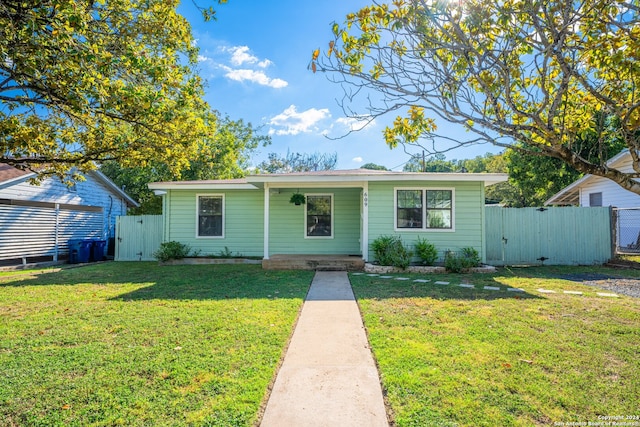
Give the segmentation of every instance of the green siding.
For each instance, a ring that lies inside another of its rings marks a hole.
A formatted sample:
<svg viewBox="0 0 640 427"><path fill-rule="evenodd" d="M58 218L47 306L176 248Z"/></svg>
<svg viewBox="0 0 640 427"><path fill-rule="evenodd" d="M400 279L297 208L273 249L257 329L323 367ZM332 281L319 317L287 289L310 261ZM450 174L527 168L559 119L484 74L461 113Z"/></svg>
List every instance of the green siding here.
<svg viewBox="0 0 640 427"><path fill-rule="evenodd" d="M368 260L373 262L373 255L370 248L371 243L378 237L384 235L399 235L407 246L411 247L419 236L427 240L435 245L441 258L447 250L457 251L465 247L471 247L476 248L484 260L484 216L483 182L433 182L425 181L423 182L386 182L382 183L374 182L369 183L369 224L368 231L369 255ZM450 188L454 190L454 225L455 231L396 231L394 227L395 221L394 188Z"/></svg>
<svg viewBox="0 0 640 427"><path fill-rule="evenodd" d="M170 241L175 240L189 245L194 251L200 251L200 255L218 255L227 248L234 253L239 253L245 256L263 256L264 190L214 190L210 191L202 190L173 190L167 193L167 197L165 214L167 223L165 227L165 240ZM223 194L225 198L225 206L224 217L225 225L223 238L196 238L196 223L197 195Z"/></svg>
<svg viewBox="0 0 640 427"><path fill-rule="evenodd" d="M270 254L361 254L360 245L360 233L361 229L360 212L361 188L300 188L295 190L305 194L333 194L333 222L334 226L333 238L305 238L305 205L296 206L288 201L294 191L290 189L280 189L280 193L272 194L270 198L270 243L269 250Z"/></svg>

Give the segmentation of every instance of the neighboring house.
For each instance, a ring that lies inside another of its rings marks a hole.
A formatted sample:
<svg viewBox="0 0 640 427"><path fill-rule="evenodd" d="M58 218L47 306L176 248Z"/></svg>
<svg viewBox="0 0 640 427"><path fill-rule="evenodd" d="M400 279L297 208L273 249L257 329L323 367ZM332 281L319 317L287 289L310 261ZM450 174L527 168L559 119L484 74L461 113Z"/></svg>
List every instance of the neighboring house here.
<svg viewBox="0 0 640 427"><path fill-rule="evenodd" d="M544 205L570 205L586 207L601 206L609 206L621 208L633 208L640 207L640 195L624 189L619 185L607 178L588 174L566 187L546 201ZM612 158L607 162L607 166L617 169L623 172L633 172L632 161L629 151L625 150Z"/></svg>
<svg viewBox="0 0 640 427"><path fill-rule="evenodd" d="M34 185L29 182L35 173L20 170L5 164L0 164L0 262L5 263L19 262L26 263L28 259L39 260L51 259L58 260L59 256L65 256L68 250L67 243L69 239L93 238L107 240L114 237L116 216L126 214L128 207L137 206L137 202L130 197L99 171L92 171L85 175L86 180L69 187L56 178L46 178L38 185Z"/></svg>
<svg viewBox="0 0 640 427"><path fill-rule="evenodd" d="M445 251L473 247L485 258L484 186L507 180L504 174L442 173L411 173L357 169L353 170L253 175L243 179L152 183L148 187L163 196L163 240L185 243L203 255L215 255L225 251L267 259L275 255L309 254L354 255L372 262L371 242L381 235L400 235L406 245L412 245L419 237L426 238L436 246L442 256ZM294 192L306 195L306 204L297 206L289 202Z"/></svg>
<svg viewBox="0 0 640 427"><path fill-rule="evenodd" d="M608 206L621 209L618 216L618 231L617 242L619 247L628 247L635 244L640 250L640 195L629 191L607 178L587 174L562 190L546 201L544 205L572 205L586 207ZM623 172L633 172L631 155L627 149L607 161L607 166L617 169Z"/></svg>

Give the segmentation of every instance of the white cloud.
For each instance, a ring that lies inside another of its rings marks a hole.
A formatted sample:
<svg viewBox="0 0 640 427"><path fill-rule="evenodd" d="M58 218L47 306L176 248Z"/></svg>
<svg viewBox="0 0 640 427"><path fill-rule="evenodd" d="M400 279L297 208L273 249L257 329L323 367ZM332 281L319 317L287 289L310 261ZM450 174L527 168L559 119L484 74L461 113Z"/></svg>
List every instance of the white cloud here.
<svg viewBox="0 0 640 427"><path fill-rule="evenodd" d="M212 60L213 59L203 55L198 55L197 60L199 62L203 62Z"/></svg>
<svg viewBox="0 0 640 427"><path fill-rule="evenodd" d="M247 46L233 46L235 47L226 48L225 50L231 53L231 64L236 66L240 66L244 64L255 64L261 68L265 68L273 64L271 60L264 58L266 59L261 60L250 52L250 48Z"/></svg>
<svg viewBox="0 0 640 427"><path fill-rule="evenodd" d="M281 113L271 118L268 123L272 127L268 130L270 135L296 135L300 133L309 133L317 130L316 124L326 118L331 116L329 109L318 109L312 108L298 113L296 105L292 105Z"/></svg>
<svg viewBox="0 0 640 427"><path fill-rule="evenodd" d="M357 163L361 163L363 162L363 158L359 156L358 157L354 157L352 160L352 161Z"/></svg>
<svg viewBox="0 0 640 427"><path fill-rule="evenodd" d="M342 117L337 119L336 123L345 127L350 131L357 131L361 130L367 126L371 126L375 125L375 120L370 116L361 116L359 117L348 117L346 118Z"/></svg>
<svg viewBox="0 0 640 427"><path fill-rule="evenodd" d="M247 69L233 69L226 67L225 68L227 72L225 76L233 80L241 82L247 81L278 89L288 86L288 82L284 80L276 78L273 79L267 76L264 72Z"/></svg>
<svg viewBox="0 0 640 427"><path fill-rule="evenodd" d="M231 63L234 65L239 66L245 63L249 63L250 64L258 62L258 58L253 55L249 54L249 46L235 46L237 47L232 47L228 49L232 54L231 59Z"/></svg>

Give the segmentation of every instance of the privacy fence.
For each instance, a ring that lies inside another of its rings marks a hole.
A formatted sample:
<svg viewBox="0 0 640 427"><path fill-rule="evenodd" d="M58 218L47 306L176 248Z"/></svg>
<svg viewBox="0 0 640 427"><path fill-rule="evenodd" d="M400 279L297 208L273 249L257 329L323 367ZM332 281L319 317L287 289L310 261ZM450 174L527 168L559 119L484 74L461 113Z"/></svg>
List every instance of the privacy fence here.
<svg viewBox="0 0 640 427"><path fill-rule="evenodd" d="M159 248L162 241L162 215L142 215L140 216L118 216L116 222L115 257L115 261L149 261L154 260L153 253Z"/></svg>
<svg viewBox="0 0 640 427"><path fill-rule="evenodd" d="M615 230L611 208L604 207L505 208L497 207L486 207L486 237L487 263L493 265L590 265L601 264L612 258L614 250L612 235Z"/></svg>
<svg viewBox="0 0 640 427"><path fill-rule="evenodd" d="M0 263L23 263L42 261L57 261L62 258L66 258L68 254L68 242L71 239L102 238L103 223L104 219L101 207L88 206L5 199L0 199Z"/></svg>

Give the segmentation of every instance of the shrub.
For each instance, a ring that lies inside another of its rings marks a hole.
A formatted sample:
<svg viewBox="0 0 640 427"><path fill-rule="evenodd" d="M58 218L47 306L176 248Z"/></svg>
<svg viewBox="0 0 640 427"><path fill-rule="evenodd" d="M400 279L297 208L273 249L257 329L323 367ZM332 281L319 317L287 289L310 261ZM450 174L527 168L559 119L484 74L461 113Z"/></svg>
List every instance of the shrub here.
<svg viewBox="0 0 640 427"><path fill-rule="evenodd" d="M404 269L409 266L412 254L404 245L400 237L396 236L380 236L372 242L372 247L376 261L381 265L386 266L392 266Z"/></svg>
<svg viewBox="0 0 640 427"><path fill-rule="evenodd" d="M153 253L153 256L160 261L164 262L168 261L172 259L181 259L187 257L191 252L190 246L174 241L170 241L161 243L160 247L157 251Z"/></svg>
<svg viewBox="0 0 640 427"><path fill-rule="evenodd" d="M437 259L437 251L435 246L427 240L420 237L418 239L414 246L415 248L416 254L421 260L423 264L429 266L434 264Z"/></svg>
<svg viewBox="0 0 640 427"><path fill-rule="evenodd" d="M461 254L459 255L452 251L448 251L445 255L445 267L449 272L458 273L462 272L465 269L476 267L480 265L480 257L477 250L471 247L466 247L461 250Z"/></svg>

